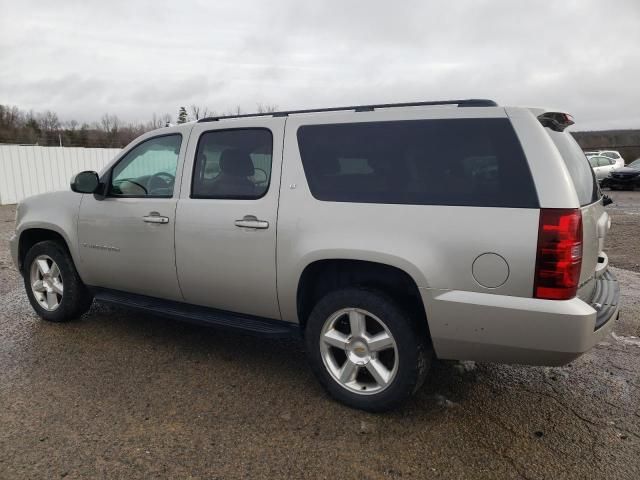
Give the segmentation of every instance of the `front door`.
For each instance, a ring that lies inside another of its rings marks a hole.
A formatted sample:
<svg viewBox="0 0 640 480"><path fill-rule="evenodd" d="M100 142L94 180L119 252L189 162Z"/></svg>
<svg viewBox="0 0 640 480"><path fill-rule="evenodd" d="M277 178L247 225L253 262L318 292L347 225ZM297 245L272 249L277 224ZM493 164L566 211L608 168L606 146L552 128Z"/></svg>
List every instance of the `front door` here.
<svg viewBox="0 0 640 480"><path fill-rule="evenodd" d="M174 243L175 213L180 173L178 167L181 147L186 150L187 139L177 132L145 139L122 157L102 179L108 183L107 195L103 200L91 195L84 195L80 206L78 226L79 249L86 284L175 300L182 300L176 272Z"/></svg>
<svg viewBox="0 0 640 480"><path fill-rule="evenodd" d="M185 300L190 303L241 313L276 319L280 318L276 286L276 228L284 122L283 118L253 118L195 124L192 131L186 156L181 196L177 209L176 238L176 256L179 279Z"/></svg>

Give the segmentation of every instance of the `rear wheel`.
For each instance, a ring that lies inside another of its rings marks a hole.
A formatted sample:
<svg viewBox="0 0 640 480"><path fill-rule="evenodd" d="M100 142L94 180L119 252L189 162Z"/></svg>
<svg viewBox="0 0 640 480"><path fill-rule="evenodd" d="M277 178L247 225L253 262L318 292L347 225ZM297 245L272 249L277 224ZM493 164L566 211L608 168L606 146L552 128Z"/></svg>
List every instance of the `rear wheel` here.
<svg viewBox="0 0 640 480"><path fill-rule="evenodd" d="M308 356L314 372L322 384L333 397L352 407L370 411L383 411L396 407L410 396L420 387L427 373L431 357L426 336L420 334L413 319L398 306L391 298L380 292L354 288L350 288L329 293L316 304L307 323L305 337Z"/></svg>
<svg viewBox="0 0 640 480"><path fill-rule="evenodd" d="M92 302L92 296L79 277L72 260L66 249L55 241L44 241L36 244L28 251L25 257L23 274L25 287L30 303L38 315L47 321L60 322L71 320L80 316L88 310Z"/></svg>

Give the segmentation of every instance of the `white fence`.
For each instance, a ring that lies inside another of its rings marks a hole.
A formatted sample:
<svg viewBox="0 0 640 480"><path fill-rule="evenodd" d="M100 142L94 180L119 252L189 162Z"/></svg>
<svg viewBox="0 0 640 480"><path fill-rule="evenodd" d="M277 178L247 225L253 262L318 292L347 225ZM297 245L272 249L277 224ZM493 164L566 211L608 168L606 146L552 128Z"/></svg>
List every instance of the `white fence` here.
<svg viewBox="0 0 640 480"><path fill-rule="evenodd" d="M100 171L121 149L60 147L49 147L6 145L0 145L0 205L16 203L29 196L46 192L69 189L70 180L73 175L84 170L91 170Z"/></svg>

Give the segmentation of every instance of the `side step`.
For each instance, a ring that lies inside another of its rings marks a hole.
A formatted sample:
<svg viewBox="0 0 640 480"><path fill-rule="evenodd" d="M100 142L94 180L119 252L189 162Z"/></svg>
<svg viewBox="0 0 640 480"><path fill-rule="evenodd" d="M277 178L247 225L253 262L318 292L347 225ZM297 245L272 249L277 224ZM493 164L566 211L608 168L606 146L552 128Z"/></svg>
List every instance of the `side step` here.
<svg viewBox="0 0 640 480"><path fill-rule="evenodd" d="M264 337L277 338L299 337L300 329L298 324L254 316L236 313L147 296L94 287L91 290L96 300L103 302L115 304L165 317L172 318L193 323L208 325Z"/></svg>

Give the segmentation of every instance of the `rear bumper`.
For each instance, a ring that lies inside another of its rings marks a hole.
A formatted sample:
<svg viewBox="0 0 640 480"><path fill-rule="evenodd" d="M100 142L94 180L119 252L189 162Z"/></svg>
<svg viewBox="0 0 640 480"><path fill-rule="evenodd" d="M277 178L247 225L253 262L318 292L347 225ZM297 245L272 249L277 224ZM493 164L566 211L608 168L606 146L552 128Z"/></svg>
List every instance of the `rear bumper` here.
<svg viewBox="0 0 640 480"><path fill-rule="evenodd" d="M567 363L589 350L609 334L618 315L619 290L617 281L612 273L608 272L596 280L597 284L592 302L587 303L577 298L561 301L503 296L474 292L420 289L426 308L430 331L436 355L443 359L469 360L554 366Z"/></svg>

